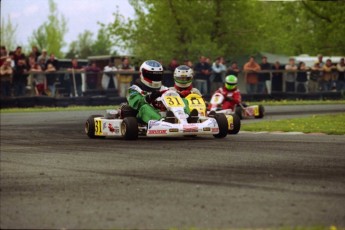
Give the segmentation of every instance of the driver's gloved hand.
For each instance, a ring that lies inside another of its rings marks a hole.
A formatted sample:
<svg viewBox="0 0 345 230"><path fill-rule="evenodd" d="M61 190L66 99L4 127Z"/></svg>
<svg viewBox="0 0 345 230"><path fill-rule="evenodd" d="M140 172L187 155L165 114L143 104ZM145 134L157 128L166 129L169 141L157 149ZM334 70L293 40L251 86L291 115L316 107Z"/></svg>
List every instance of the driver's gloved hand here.
<svg viewBox="0 0 345 230"><path fill-rule="evenodd" d="M151 103L156 100L156 99L162 95L162 92L158 91L154 91L150 93L151 94L146 95L145 100L149 103Z"/></svg>
<svg viewBox="0 0 345 230"><path fill-rule="evenodd" d="M234 99L231 97L225 97L225 101L228 101L230 102Z"/></svg>
<svg viewBox="0 0 345 230"><path fill-rule="evenodd" d="M190 93L190 91L188 90L184 90L178 93L182 96L180 97L184 97L183 98L189 95Z"/></svg>

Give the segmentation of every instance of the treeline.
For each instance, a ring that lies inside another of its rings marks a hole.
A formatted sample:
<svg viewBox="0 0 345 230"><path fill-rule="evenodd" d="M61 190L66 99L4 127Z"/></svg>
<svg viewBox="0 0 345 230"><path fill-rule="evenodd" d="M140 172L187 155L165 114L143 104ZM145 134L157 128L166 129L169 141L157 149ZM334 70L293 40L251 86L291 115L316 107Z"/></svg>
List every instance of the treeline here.
<svg viewBox="0 0 345 230"><path fill-rule="evenodd" d="M213 58L221 56L231 59L241 55L250 55L260 51L288 55L296 55L306 53L314 56L320 53L329 56L343 56L345 52L345 18L342 14L345 10L345 5L343 1L311 1L305 0L281 2L263 1L195 0L191 1L179 0L128 0L135 10L135 18L131 19L123 17L115 8L114 21L109 24L101 24L95 40L92 33L86 30L74 41L69 45L68 52L64 54L61 50L65 45L64 36L68 29L68 24L63 15L59 13L53 0L49 0L50 12L48 19L30 37L28 46L37 45L39 49L46 49L50 52L55 53L57 57L75 57L83 58L94 55L114 54L114 50L127 50L129 54L145 59L150 58L167 62L173 58L197 60L201 54ZM11 42L10 38L15 26L3 25L2 19L1 36L2 43ZM4 44L10 49L10 45Z"/></svg>

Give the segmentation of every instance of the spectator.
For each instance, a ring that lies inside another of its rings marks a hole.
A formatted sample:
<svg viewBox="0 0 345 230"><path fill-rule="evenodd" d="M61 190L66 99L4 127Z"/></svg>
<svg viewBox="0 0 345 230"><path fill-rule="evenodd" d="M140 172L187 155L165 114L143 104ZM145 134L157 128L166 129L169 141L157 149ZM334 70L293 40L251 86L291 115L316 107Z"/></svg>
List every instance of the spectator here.
<svg viewBox="0 0 345 230"><path fill-rule="evenodd" d="M25 57L21 56L17 61L17 64L14 69L13 75L13 79L14 95L17 96L23 96L26 94L26 90L28 74L28 67L26 63Z"/></svg>
<svg viewBox="0 0 345 230"><path fill-rule="evenodd" d="M13 70L15 66L14 55L14 51L10 51L8 54L10 59L11 59L11 66Z"/></svg>
<svg viewBox="0 0 345 230"><path fill-rule="evenodd" d="M37 96L41 95L45 95L45 92L47 88L46 76L45 75L42 71L42 69L40 65L33 59L32 59L30 63L30 70L31 74L32 84L34 88L35 94Z"/></svg>
<svg viewBox="0 0 345 230"><path fill-rule="evenodd" d="M342 93L345 89L345 67L344 58L341 58L339 63L337 65L338 77L336 87L337 87L337 91L342 91Z"/></svg>
<svg viewBox="0 0 345 230"><path fill-rule="evenodd" d="M42 52L42 54L38 56L38 61L39 63L41 59L45 61L43 62L46 63L47 62L49 58L47 54L47 50L45 49L43 49Z"/></svg>
<svg viewBox="0 0 345 230"><path fill-rule="evenodd" d="M195 66L195 70L196 74L195 79L195 85L197 89L199 89L202 95L208 94L209 82L209 80L211 72L211 67L208 62L207 64L206 57L204 56L200 56L199 61Z"/></svg>
<svg viewBox="0 0 345 230"><path fill-rule="evenodd" d="M322 69L318 61L316 61L311 69L310 76L308 83L308 86L309 92L313 93L319 91L319 87L320 77L321 76L320 73Z"/></svg>
<svg viewBox="0 0 345 230"><path fill-rule="evenodd" d="M184 66L185 65L193 69L193 65L192 61L191 61L188 59L187 58L184 62Z"/></svg>
<svg viewBox="0 0 345 230"><path fill-rule="evenodd" d="M47 92L48 90L47 94L48 96L55 97L56 87L57 74L55 73L57 70L53 63L48 63L48 64L45 71L46 72L46 76Z"/></svg>
<svg viewBox="0 0 345 230"><path fill-rule="evenodd" d="M272 89L271 87L272 92L282 92L283 88L283 73L277 71L282 71L284 68L285 67L281 65L279 61L276 61L274 65L272 66L272 70L276 71L278 72L272 72Z"/></svg>
<svg viewBox="0 0 345 230"><path fill-rule="evenodd" d="M305 63L304 62L300 62L298 65L298 70L296 78L296 91L299 93L306 93L307 91L307 85L306 85L308 80L307 75L307 71L308 69Z"/></svg>
<svg viewBox="0 0 345 230"><path fill-rule="evenodd" d="M179 64L176 58L173 58L170 62L168 66L167 65L167 70L170 71L169 74L164 74L163 80L163 84L168 87L170 87L174 86L174 79L173 74L175 70L179 65Z"/></svg>
<svg viewBox="0 0 345 230"><path fill-rule="evenodd" d="M89 90L93 90L97 89L98 81L98 77L101 70L98 66L97 68L96 62L91 62L91 65L85 68L86 75L86 79L87 89Z"/></svg>
<svg viewBox="0 0 345 230"><path fill-rule="evenodd" d="M249 61L244 65L243 69L245 72L246 89L248 94L257 93L257 87L258 81L257 72L261 70L261 68L259 64L257 64L253 56L252 55L249 59Z"/></svg>
<svg viewBox="0 0 345 230"><path fill-rule="evenodd" d="M261 94L267 93L266 82L270 80L270 73L259 73L258 76L258 83L257 92ZM264 56L262 57L262 61L260 65L261 70L270 70L271 68L271 64L267 62L267 58L268 57Z"/></svg>
<svg viewBox="0 0 345 230"><path fill-rule="evenodd" d="M0 66L2 66L6 61L9 57L5 46L1 46L0 51Z"/></svg>
<svg viewBox="0 0 345 230"><path fill-rule="evenodd" d="M105 89L113 88L118 89L118 83L114 71L117 71L117 69L115 66L114 60L112 57L107 66L105 66L103 72L104 72L102 78L102 88Z"/></svg>
<svg viewBox="0 0 345 230"><path fill-rule="evenodd" d="M132 83L133 77L131 74L119 74L118 78L119 84L119 96L122 97L126 97L127 95L128 89L130 86L131 81ZM121 63L118 67L118 70L123 71L134 71L134 67L133 67L130 65L128 57L124 57L122 60L122 65Z"/></svg>
<svg viewBox="0 0 345 230"><path fill-rule="evenodd" d="M49 96L55 97L56 87L56 83L58 78L58 74L55 72L59 70L60 64L58 60L56 58L54 53L50 53L49 57L45 64L46 77L47 85L48 92Z"/></svg>
<svg viewBox="0 0 345 230"><path fill-rule="evenodd" d="M288 72L285 75L285 91L288 92L295 92L295 88L296 72L298 67L297 66L295 63L295 59L290 57L289 62L285 67L285 68Z"/></svg>
<svg viewBox="0 0 345 230"><path fill-rule="evenodd" d="M317 60L319 64L319 65L322 69L325 63L323 61L323 55L322 54L318 54L317 56L318 60Z"/></svg>
<svg viewBox="0 0 345 230"><path fill-rule="evenodd" d="M320 83L321 91L329 91L332 89L332 85L333 75L332 71L335 69L336 69L336 67L332 65L331 59L327 59L325 64L322 68L323 73L321 79Z"/></svg>
<svg viewBox="0 0 345 230"><path fill-rule="evenodd" d="M239 72L241 71L239 67L238 68L238 63L235 61L234 60L231 64L231 65L227 70L227 75L233 75L237 77L238 77Z"/></svg>
<svg viewBox="0 0 345 230"><path fill-rule="evenodd" d="M69 77L70 80L69 85L70 86L69 89L70 95L76 97L81 97L82 95L82 79L81 72L85 70L78 64L78 62L77 58L73 58L71 61L72 68L68 68L67 71L68 71L70 76Z"/></svg>
<svg viewBox="0 0 345 230"><path fill-rule="evenodd" d="M17 46L16 50L14 51L14 55L13 59L16 66L17 65L19 60L21 60L19 59L25 60L26 57L25 54L22 53L22 48L21 46Z"/></svg>
<svg viewBox="0 0 345 230"><path fill-rule="evenodd" d="M7 58L1 66L0 69L0 76L1 92L1 96L4 97L10 97L11 95L11 87L13 70L11 66L11 59L9 58Z"/></svg>
<svg viewBox="0 0 345 230"><path fill-rule="evenodd" d="M218 57L214 63L212 65L212 71L210 79L211 89L212 94L215 91L219 88L223 86L225 75L226 67L222 62L222 58L220 57Z"/></svg>
<svg viewBox="0 0 345 230"><path fill-rule="evenodd" d="M49 64L52 64L56 70L56 71L59 70L59 62L55 57L54 53L51 53L48 60L46 62L46 69L47 69Z"/></svg>
<svg viewBox="0 0 345 230"><path fill-rule="evenodd" d="M37 46L32 46L32 50L29 56L31 56L36 60L34 61L38 62L38 58L41 54L42 53L38 50Z"/></svg>

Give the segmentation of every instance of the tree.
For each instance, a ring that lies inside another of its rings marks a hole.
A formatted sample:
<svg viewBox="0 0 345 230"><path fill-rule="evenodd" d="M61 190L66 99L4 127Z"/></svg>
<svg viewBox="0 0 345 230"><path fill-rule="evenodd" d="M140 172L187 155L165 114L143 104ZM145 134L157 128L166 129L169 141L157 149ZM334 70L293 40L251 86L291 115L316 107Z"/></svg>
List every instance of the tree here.
<svg viewBox="0 0 345 230"><path fill-rule="evenodd" d="M124 21L118 15L115 19L113 23L109 25L109 31L122 39L125 43L126 48L131 50L133 54L144 59L149 58L155 58L166 62L175 57L181 60L188 58L193 60L197 60L199 55L204 55L214 58L220 55L230 54L233 55L245 52L249 52L255 39L251 34L256 33L255 26L252 26L255 20L250 13L255 5L250 1L232 1L218 0L210 1L198 0L194 1L176 0L156 1L158 0L132 0L130 2L136 13L136 18L132 20Z"/></svg>
<svg viewBox="0 0 345 230"><path fill-rule="evenodd" d="M50 12L48 16L48 21L43 23L38 29L34 31L32 36L29 40L30 45L37 45L40 49L46 48L50 53L54 53L58 57L63 57L62 48L65 46L64 37L67 32L67 22L64 16L59 14L57 10L57 5L53 0L49 0L49 10Z"/></svg>
<svg viewBox="0 0 345 230"><path fill-rule="evenodd" d="M45 49L48 47L47 35L45 31L45 25L41 25L37 30L34 30L31 38L29 38L29 43L31 47L35 45L40 49L40 50Z"/></svg>
<svg viewBox="0 0 345 230"><path fill-rule="evenodd" d="M101 25L101 27L98 31L97 38L95 42L93 43L91 48L92 50L92 54L95 55L108 55L106 54L116 55L116 51L112 50L112 42L111 42L109 33L104 26Z"/></svg>
<svg viewBox="0 0 345 230"><path fill-rule="evenodd" d="M93 33L87 30L86 30L82 33L78 35L78 39L70 44L69 50L66 55L67 58L71 58L75 57L82 58L87 58L88 56L97 55L108 55L110 54L115 56L116 52L111 50L112 46L112 44L110 40L109 34L106 33L105 28L101 27L98 32L97 39L98 40L93 40Z"/></svg>
<svg viewBox="0 0 345 230"><path fill-rule="evenodd" d="M195 61L199 55L203 55L214 58L220 55L228 58L240 55L248 55L263 51L288 55L294 55L305 53L315 55L319 52L330 55L343 55L345 47L344 38L345 32L343 14L345 6L341 1L314 2L306 0L283 2L260 1L196 0L192 1L178 0L129 0L136 13L136 18L125 21L117 12L114 22L108 25L111 36L118 39L118 43L131 50L132 54L143 59L152 58L168 62L173 56L181 60L187 58Z"/></svg>
<svg viewBox="0 0 345 230"><path fill-rule="evenodd" d="M7 50L14 50L17 43L16 41L16 37L17 25L13 25L11 21L9 14L7 22L2 16L1 21L1 27L0 32L1 46L5 46Z"/></svg>

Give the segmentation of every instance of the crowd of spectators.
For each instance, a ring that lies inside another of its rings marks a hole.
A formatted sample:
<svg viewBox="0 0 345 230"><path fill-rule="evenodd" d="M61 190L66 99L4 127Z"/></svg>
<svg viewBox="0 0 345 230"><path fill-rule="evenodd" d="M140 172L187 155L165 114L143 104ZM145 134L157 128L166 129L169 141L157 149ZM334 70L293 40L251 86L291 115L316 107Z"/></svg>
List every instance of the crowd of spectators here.
<svg viewBox="0 0 345 230"><path fill-rule="evenodd" d="M71 60L70 68L64 69L61 74L59 61L53 53L48 54L47 50L40 51L35 45L28 56L24 54L20 45L13 51L8 52L2 45L0 64L1 96L4 97L32 95L46 95L55 97L57 93L57 84L65 89L65 95L72 97L81 97L86 90L96 90L100 88L105 90L112 89L118 92L118 96L125 97L129 86L133 80L135 67L130 64L130 58L124 57L120 65L115 66L114 59L110 59L108 65L101 69L96 62L92 62L87 66L81 66L76 58ZM236 60L226 64L224 57L218 57L213 61L205 56L200 56L198 62L193 64L189 59L181 62L174 57L166 67L162 62L165 70L169 71L164 80L165 85L169 86L173 85L173 78L172 74L176 67L183 64L193 68L195 72L194 85L203 95L210 94L223 85L226 76L231 74L243 79L247 94L264 94L274 92L293 92L304 93L313 92L344 91L345 87L344 73L345 69L344 58L338 63L334 63L328 58L324 63L322 55L319 55L313 66L308 66L303 62L296 63L295 58L290 58L287 64L283 65L276 61L272 64L267 57L262 57L261 62L257 63L254 57L250 57L241 69ZM118 74L114 71L125 71L124 74Z"/></svg>

